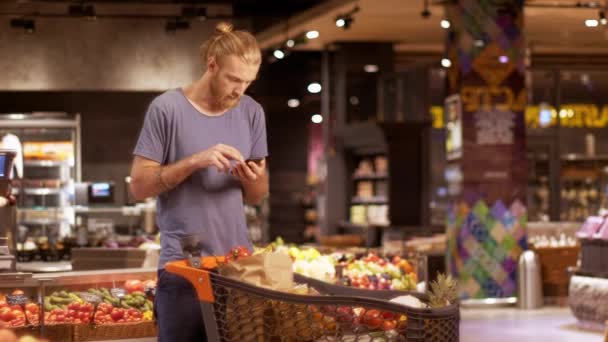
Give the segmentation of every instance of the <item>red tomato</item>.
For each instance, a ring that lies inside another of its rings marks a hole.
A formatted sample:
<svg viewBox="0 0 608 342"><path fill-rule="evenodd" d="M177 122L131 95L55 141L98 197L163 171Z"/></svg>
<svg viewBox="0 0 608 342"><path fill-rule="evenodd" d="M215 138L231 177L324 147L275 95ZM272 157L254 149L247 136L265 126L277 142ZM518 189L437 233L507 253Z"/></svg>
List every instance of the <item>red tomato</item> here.
<svg viewBox="0 0 608 342"><path fill-rule="evenodd" d="M395 329L396 325L396 322L393 320L385 320L382 324L382 329L385 331L387 331Z"/></svg>
<svg viewBox="0 0 608 342"><path fill-rule="evenodd" d="M8 305L6 301L7 300L2 300L4 299L0 300L0 308L7 307Z"/></svg>
<svg viewBox="0 0 608 342"><path fill-rule="evenodd" d="M227 262L235 261L249 256L251 255L250 251L245 247L243 246L235 246L237 247L233 247L225 256Z"/></svg>
<svg viewBox="0 0 608 342"><path fill-rule="evenodd" d="M124 286L126 291L129 293L131 293L137 291L143 292L144 291L144 287L143 283L139 280L133 279L135 280L128 280L126 281Z"/></svg>
<svg viewBox="0 0 608 342"><path fill-rule="evenodd" d="M123 318L124 316L124 311L120 310L121 309L116 309L111 312L111 318L115 321L117 321Z"/></svg>
<svg viewBox="0 0 608 342"><path fill-rule="evenodd" d="M55 321L58 322L64 322L66 318L64 314L58 314L57 316L56 314Z"/></svg>
<svg viewBox="0 0 608 342"><path fill-rule="evenodd" d="M12 311L10 308L6 307L5 307L1 309L0 310L0 320L4 321L5 322L9 322L15 318L12 313Z"/></svg>
<svg viewBox="0 0 608 342"><path fill-rule="evenodd" d="M371 309L373 310L369 310L364 314L363 319L363 323L369 327L370 329L374 329L379 328L382 324L383 321L380 315L380 311L379 310Z"/></svg>
<svg viewBox="0 0 608 342"><path fill-rule="evenodd" d="M31 313L37 313L39 312L39 308L37 304L33 303L29 303L25 305L26 312L27 311Z"/></svg>

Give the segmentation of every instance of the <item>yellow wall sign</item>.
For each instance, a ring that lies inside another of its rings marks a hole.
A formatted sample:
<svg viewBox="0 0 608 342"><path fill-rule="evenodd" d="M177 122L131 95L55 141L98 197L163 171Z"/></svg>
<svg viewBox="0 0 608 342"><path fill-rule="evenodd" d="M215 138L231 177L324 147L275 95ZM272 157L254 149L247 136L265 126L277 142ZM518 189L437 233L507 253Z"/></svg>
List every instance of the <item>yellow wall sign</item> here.
<svg viewBox="0 0 608 342"><path fill-rule="evenodd" d="M573 128L603 128L608 126L608 105L601 108L593 104L563 104L558 112L553 106L527 106L525 109L525 120L527 128L537 128L552 127L557 124L557 118L559 114L562 127ZM430 111L433 128L440 129L444 128L445 124L444 113L444 108L440 106L431 106ZM480 109L488 108L488 104L487 97L484 100L477 102L477 100L468 102L471 107L466 107L467 105L463 98L463 104L466 111L476 111ZM487 96L488 92L478 92L476 96L480 100L479 94ZM470 110L470 108L475 108L479 108L474 110ZM516 111L515 107L510 110Z"/></svg>
<svg viewBox="0 0 608 342"><path fill-rule="evenodd" d="M494 86L490 87L484 86L477 87L467 86L463 86L460 93L463 105L463 110L466 112L475 112L481 109L486 110L495 109L505 111L511 111L515 112L519 111L523 111L526 105L526 93L524 88L516 95L511 88L503 86L499 87Z"/></svg>

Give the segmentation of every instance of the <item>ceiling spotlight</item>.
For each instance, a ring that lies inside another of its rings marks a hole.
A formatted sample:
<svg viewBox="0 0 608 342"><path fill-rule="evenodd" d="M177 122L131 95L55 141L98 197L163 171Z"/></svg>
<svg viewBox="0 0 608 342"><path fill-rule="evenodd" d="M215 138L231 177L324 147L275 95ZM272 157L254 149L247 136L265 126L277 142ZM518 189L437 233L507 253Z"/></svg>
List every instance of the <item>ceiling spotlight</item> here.
<svg viewBox="0 0 608 342"><path fill-rule="evenodd" d="M181 18L175 18L171 20L170 20L166 23L165 30L168 33L175 33L179 30L186 30L190 28L190 22Z"/></svg>
<svg viewBox="0 0 608 342"><path fill-rule="evenodd" d="M597 27L599 23L598 20L594 19L589 19L585 20L585 26L590 27Z"/></svg>
<svg viewBox="0 0 608 342"><path fill-rule="evenodd" d="M204 7L183 7L182 10L182 17L189 18L195 18L200 21L205 21L207 17L207 9Z"/></svg>
<svg viewBox="0 0 608 342"><path fill-rule="evenodd" d="M608 24L608 20L605 15L605 13L604 11L600 11L599 14L599 23L602 25L606 25Z"/></svg>
<svg viewBox="0 0 608 342"><path fill-rule="evenodd" d="M306 34L306 38L311 39L315 39L319 37L319 32L315 30L311 30L313 31L308 31Z"/></svg>
<svg viewBox="0 0 608 342"><path fill-rule="evenodd" d="M504 64L508 63L509 59L508 56L504 55L500 55L502 56L498 56L500 57L498 58L500 63Z"/></svg>
<svg viewBox="0 0 608 342"><path fill-rule="evenodd" d="M314 114L313 116L312 114L311 120L313 123L318 124L322 123L323 119L322 115L318 114Z"/></svg>
<svg viewBox="0 0 608 342"><path fill-rule="evenodd" d="M25 19L19 18L21 19L12 19L10 22L10 27L20 29L24 29L25 33L32 34L34 33L36 29L35 25L35 21L31 19Z"/></svg>
<svg viewBox="0 0 608 342"><path fill-rule="evenodd" d="M308 85L307 90L311 93L316 94L321 92L322 88L321 84L317 83L318 82L313 82Z"/></svg>
<svg viewBox="0 0 608 342"><path fill-rule="evenodd" d="M295 45L295 41L292 39L290 39L286 41L285 45L290 48L294 47Z"/></svg>
<svg viewBox="0 0 608 342"><path fill-rule="evenodd" d="M479 40L475 40L474 43L474 45L477 47L483 47L485 44L483 40L477 39Z"/></svg>
<svg viewBox="0 0 608 342"><path fill-rule="evenodd" d="M374 73L379 71L379 69L378 65L374 64L368 64L363 67L363 68L365 72L370 73Z"/></svg>
<svg viewBox="0 0 608 342"><path fill-rule="evenodd" d="M428 19L431 15L431 13L429 9L429 4L428 0L424 0L423 9L421 13L421 16L426 19L427 17Z"/></svg>
<svg viewBox="0 0 608 342"><path fill-rule="evenodd" d="M298 99L294 98L290 99L289 99L287 103L288 107L292 108L296 108L300 105L300 101Z"/></svg>
<svg viewBox="0 0 608 342"><path fill-rule="evenodd" d="M342 28L345 30L349 29L354 19L353 15L359 11L361 9L357 6L350 11L346 13L338 15L335 19L335 25L340 28Z"/></svg>
<svg viewBox="0 0 608 342"><path fill-rule="evenodd" d="M449 58L443 58L441 61L441 65L445 68L447 68L451 67L452 63Z"/></svg>
<svg viewBox="0 0 608 342"><path fill-rule="evenodd" d="M277 50L274 50L273 54L275 58L279 59L283 59L285 57L285 53L280 49L275 49Z"/></svg>
<svg viewBox="0 0 608 342"><path fill-rule="evenodd" d="M444 20L441 20L440 25L443 29L449 29L451 25L450 21L446 19L442 19Z"/></svg>

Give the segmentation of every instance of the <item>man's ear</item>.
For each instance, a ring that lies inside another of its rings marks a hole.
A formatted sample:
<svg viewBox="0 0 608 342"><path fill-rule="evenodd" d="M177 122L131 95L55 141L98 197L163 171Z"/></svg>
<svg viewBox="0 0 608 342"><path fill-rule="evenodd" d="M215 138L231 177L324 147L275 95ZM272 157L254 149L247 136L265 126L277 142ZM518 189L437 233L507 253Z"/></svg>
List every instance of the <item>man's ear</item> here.
<svg viewBox="0 0 608 342"><path fill-rule="evenodd" d="M216 72L219 67L215 58L215 57L211 56L213 57L209 57L207 63L207 70L211 72Z"/></svg>

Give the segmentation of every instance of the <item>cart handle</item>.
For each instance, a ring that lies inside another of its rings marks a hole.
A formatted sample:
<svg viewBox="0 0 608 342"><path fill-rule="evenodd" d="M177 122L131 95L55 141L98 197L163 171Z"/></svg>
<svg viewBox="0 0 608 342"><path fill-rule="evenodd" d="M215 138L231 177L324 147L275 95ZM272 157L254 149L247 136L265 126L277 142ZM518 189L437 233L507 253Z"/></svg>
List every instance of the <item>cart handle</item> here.
<svg viewBox="0 0 608 342"><path fill-rule="evenodd" d="M169 262L165 265L165 270L171 273L181 276L190 282L196 290L199 301L214 303L214 296L209 274L209 270L215 269L220 263L224 262L224 256L219 256L217 257L201 257L201 269L194 268L190 266L187 260L181 260Z"/></svg>

